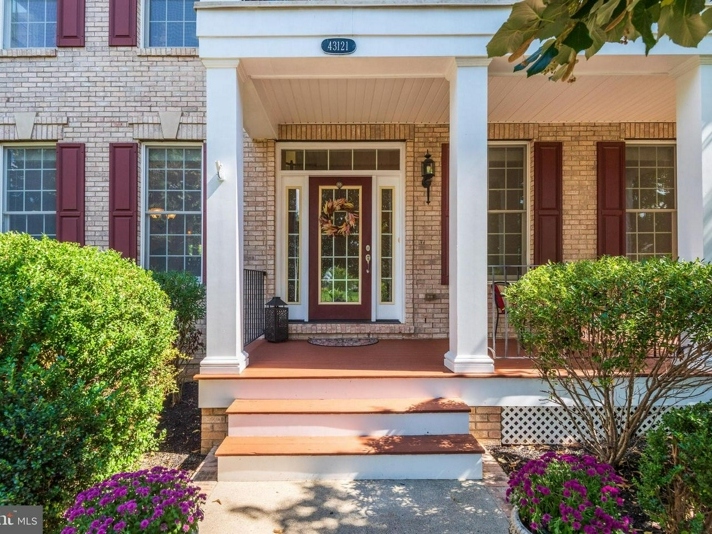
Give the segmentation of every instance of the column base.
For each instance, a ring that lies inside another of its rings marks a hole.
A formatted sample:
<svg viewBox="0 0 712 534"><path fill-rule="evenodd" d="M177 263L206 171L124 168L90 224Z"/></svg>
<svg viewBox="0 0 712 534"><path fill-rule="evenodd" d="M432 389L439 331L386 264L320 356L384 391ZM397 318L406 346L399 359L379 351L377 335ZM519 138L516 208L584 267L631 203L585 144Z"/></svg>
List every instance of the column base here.
<svg viewBox="0 0 712 534"><path fill-rule="evenodd" d="M200 374L241 374L249 364L249 355L245 352L241 352L234 356L207 356L200 362Z"/></svg>
<svg viewBox="0 0 712 534"><path fill-rule="evenodd" d="M450 370L455 373L494 373L494 362L492 358L487 355L457 355L450 351L444 355L444 365Z"/></svg>

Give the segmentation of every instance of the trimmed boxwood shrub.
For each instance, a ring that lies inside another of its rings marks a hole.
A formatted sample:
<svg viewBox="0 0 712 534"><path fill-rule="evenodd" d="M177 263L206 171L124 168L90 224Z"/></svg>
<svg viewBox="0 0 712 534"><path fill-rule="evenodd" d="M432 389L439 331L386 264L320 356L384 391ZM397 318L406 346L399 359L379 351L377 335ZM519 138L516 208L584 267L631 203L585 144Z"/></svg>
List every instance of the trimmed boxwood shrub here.
<svg viewBox="0 0 712 534"><path fill-rule="evenodd" d="M0 505L43 505L48 531L54 531L57 519L78 491L114 473L132 467L141 454L157 445L156 428L164 398L172 386L171 368L168 362L173 357L174 319L167 296L147 272L113 252L45 239L36 240L25 234L0 233Z"/></svg>
<svg viewBox="0 0 712 534"><path fill-rule="evenodd" d="M170 305L175 314L174 325L178 334L174 344L177 350L172 363L175 371L176 383L176 391L172 397L173 404L179 401L181 397L183 383L187 380L186 369L191 360L204 348L203 333L198 323L205 318L206 310L206 288L195 276L190 273L178 271L169 271L167 272L152 272L153 277L170 299Z"/></svg>
<svg viewBox="0 0 712 534"><path fill-rule="evenodd" d="M663 416L661 424L647 434L647 441L639 465L640 476L637 482L639 502L650 516L664 527L665 532L672 534L684 533L691 534L712 533L712 403L702 403L670 411Z"/></svg>

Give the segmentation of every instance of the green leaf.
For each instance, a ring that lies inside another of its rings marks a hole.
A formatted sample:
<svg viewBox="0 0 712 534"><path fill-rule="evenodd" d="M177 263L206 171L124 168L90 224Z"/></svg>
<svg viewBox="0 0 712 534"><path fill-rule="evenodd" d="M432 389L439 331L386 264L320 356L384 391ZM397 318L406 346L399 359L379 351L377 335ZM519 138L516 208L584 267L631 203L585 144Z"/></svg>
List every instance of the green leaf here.
<svg viewBox="0 0 712 534"><path fill-rule="evenodd" d="M509 22L505 22L495 34L487 45L486 49L489 57L499 57L515 51L528 39L536 33L536 29L529 29L525 31L517 27L512 26Z"/></svg>
<svg viewBox="0 0 712 534"><path fill-rule="evenodd" d="M502 56L515 51L519 48L524 41L528 39L538 31L538 27L541 20L541 15L545 8L544 4L539 0L524 0L513 5L512 10L508 19L495 34L487 45L488 57L493 57Z"/></svg>
<svg viewBox="0 0 712 534"><path fill-rule="evenodd" d="M704 9L705 4L705 0L674 0L672 4L673 9L675 13L687 16L698 14Z"/></svg>
<svg viewBox="0 0 712 534"><path fill-rule="evenodd" d="M703 22L706 26L712 30L712 8L708 8L703 12L701 13L701 17Z"/></svg>
<svg viewBox="0 0 712 534"><path fill-rule="evenodd" d="M584 50L593 45L593 40L589 34L588 29L584 23L578 22L562 43L577 52Z"/></svg>
<svg viewBox="0 0 712 534"><path fill-rule="evenodd" d="M565 32L569 27L573 26L573 22L569 17L571 0L553 0L547 4L545 9L541 14L541 20L537 34L537 38L543 41L551 37L557 37Z"/></svg>
<svg viewBox="0 0 712 534"><path fill-rule="evenodd" d="M585 55L586 59L588 59L597 53L606 42L607 40L607 34L602 29L598 27L594 27L593 29L589 28L589 34L592 39L593 43L588 49L586 49Z"/></svg>
<svg viewBox="0 0 712 534"><path fill-rule="evenodd" d="M601 8L596 11L595 24L600 27L604 27L620 13L625 7L625 0L610 0L601 6Z"/></svg>
<svg viewBox="0 0 712 534"><path fill-rule="evenodd" d="M652 31L653 18L651 14L645 7L644 2L638 2L634 8L632 14L632 22L636 29L641 35L646 47L645 53L648 55L649 51L656 45L657 41Z"/></svg>
<svg viewBox="0 0 712 534"><path fill-rule="evenodd" d="M696 47L699 43L710 31L710 27L699 14L685 17L678 13L676 13L672 7L666 6L661 9L660 19L658 25L659 35L667 34L674 43L684 47Z"/></svg>
<svg viewBox="0 0 712 534"><path fill-rule="evenodd" d="M583 4L579 8L571 17L571 18L579 20L587 16L592 10L594 6L603 0L584 0Z"/></svg>

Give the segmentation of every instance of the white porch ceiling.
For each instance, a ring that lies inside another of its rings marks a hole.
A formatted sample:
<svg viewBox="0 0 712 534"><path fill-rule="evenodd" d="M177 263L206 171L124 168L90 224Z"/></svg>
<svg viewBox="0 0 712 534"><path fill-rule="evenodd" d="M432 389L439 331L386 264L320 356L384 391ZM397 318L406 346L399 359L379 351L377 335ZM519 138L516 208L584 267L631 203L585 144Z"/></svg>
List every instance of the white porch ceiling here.
<svg viewBox="0 0 712 534"><path fill-rule="evenodd" d="M405 60L352 58L343 58L347 61L326 61L318 59L293 60L247 60L242 63L243 79L247 79L254 99L249 105L259 105L274 127L279 124L410 123L445 124L449 122L449 83L445 77L451 64L448 58L410 58ZM500 59L493 61L489 68L488 114L490 122L627 122L676 121L675 77L671 75L687 58L682 56L626 57L596 57L579 65L576 83L554 83L541 76L512 75L510 64ZM248 117L245 125L250 130Z"/></svg>

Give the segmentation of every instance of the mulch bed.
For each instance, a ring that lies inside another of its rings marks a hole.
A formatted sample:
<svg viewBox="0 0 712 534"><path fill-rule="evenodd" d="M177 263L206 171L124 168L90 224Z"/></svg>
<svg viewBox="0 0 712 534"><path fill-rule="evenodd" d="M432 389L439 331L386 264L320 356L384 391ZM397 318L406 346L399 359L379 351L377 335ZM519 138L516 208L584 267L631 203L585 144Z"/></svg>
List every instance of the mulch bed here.
<svg viewBox="0 0 712 534"><path fill-rule="evenodd" d="M201 414L198 405L198 382L188 382L183 385L183 389L180 401L173 405L170 399L165 402L158 429L159 433L165 431L165 438L162 442L157 452L145 456L141 463L141 468L149 468L160 465L194 472L206 456L200 453L200 422Z"/></svg>
<svg viewBox="0 0 712 534"><path fill-rule="evenodd" d="M646 534L665 534L663 530L659 528L657 524L653 523L638 504L634 486L630 483L637 474L637 464L640 453L638 449L633 448L630 452L628 457L617 473L627 481L623 489L622 496L625 501L623 508L623 514L631 517L636 532ZM527 462L538 457L548 451L552 450L566 454L580 454L584 451L580 448L550 445L527 445L525 446L510 446L488 447L488 450L508 475L522 467Z"/></svg>

